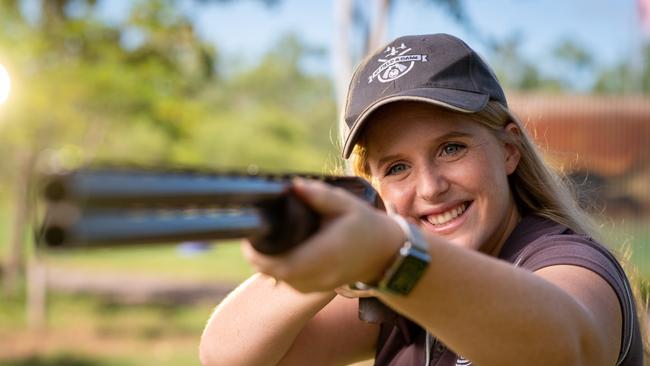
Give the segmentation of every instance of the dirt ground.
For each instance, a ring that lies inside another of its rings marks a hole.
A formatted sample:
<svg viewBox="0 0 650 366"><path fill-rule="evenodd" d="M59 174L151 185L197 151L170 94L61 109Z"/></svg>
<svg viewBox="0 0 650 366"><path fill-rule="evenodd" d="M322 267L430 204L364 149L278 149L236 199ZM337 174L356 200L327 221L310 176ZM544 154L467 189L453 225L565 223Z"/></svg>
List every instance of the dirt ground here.
<svg viewBox="0 0 650 366"><path fill-rule="evenodd" d="M30 356L62 353L79 352L90 355L111 357L121 355L141 354L145 351L156 358L164 358L180 348L187 349L196 349L198 345L200 334L193 336L183 336L167 337L156 339L139 339L132 337L110 336L102 335L93 330L74 327L76 328L68 330L46 331L21 331L8 334L0 334L0 365L2 360L26 358Z"/></svg>

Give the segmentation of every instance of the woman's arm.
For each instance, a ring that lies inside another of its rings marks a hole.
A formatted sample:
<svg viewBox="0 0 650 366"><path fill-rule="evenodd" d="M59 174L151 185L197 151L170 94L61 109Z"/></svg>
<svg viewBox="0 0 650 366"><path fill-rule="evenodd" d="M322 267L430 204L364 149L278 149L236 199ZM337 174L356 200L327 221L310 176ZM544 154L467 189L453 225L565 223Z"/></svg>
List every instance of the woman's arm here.
<svg viewBox="0 0 650 366"><path fill-rule="evenodd" d="M622 324L620 306L613 290L601 277L590 271L576 266L552 266L532 273L486 255L456 247L429 236L432 260L428 270L409 296L402 297L381 293L377 295L388 305L425 327L455 351L478 365L614 365L618 356Z"/></svg>
<svg viewBox="0 0 650 366"><path fill-rule="evenodd" d="M306 294L300 293L283 283L275 283L271 278L256 274L237 288L216 308L203 333L200 345L200 357L202 365L279 365L330 364L341 364L372 357L378 333L378 326L361 322L357 317L358 309L357 301L337 296L333 291Z"/></svg>
<svg viewBox="0 0 650 366"><path fill-rule="evenodd" d="M554 266L532 273L487 255L451 244L439 237L426 234L432 260L425 274L410 294L404 297L378 292L377 296L394 309L427 329L455 351L479 365L613 365L618 354L621 332L621 311L614 291L605 281L591 271L569 266ZM308 203L326 218L319 233L281 259L257 254L249 258L259 271L278 277L304 292L327 290L356 280L371 281L381 277L383 271L393 260L405 237L399 227L391 218L370 208L346 192L315 182L303 182L296 187Z"/></svg>

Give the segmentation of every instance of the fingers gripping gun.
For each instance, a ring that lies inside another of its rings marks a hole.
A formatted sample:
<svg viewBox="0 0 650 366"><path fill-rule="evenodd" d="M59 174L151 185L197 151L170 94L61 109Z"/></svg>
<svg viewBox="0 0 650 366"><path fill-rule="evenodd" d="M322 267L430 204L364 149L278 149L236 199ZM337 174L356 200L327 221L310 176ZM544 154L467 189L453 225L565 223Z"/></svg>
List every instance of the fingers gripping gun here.
<svg viewBox="0 0 650 366"><path fill-rule="evenodd" d="M47 176L43 191L46 202L45 218L40 232L41 243L50 248L85 247L128 245L142 243L158 243L194 240L216 240L238 238L248 238L257 251L270 255L282 254L292 249L318 230L320 220L319 215L301 201L291 190L291 179L299 175L253 175L181 170L147 170L131 168L84 168L63 174ZM315 176L302 175L302 177L319 179L327 183L347 190L376 207L383 209L383 204L376 191L365 181L359 177ZM381 310L381 304L375 299L360 299L360 316L363 320L374 321Z"/></svg>

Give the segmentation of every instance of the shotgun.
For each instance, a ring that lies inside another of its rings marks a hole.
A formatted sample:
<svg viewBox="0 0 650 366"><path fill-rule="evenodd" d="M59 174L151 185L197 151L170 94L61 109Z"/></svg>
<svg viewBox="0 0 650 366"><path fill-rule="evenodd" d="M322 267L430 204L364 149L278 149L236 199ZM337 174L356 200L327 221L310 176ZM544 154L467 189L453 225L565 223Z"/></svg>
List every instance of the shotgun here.
<svg viewBox="0 0 650 366"><path fill-rule="evenodd" d="M329 184L346 189L376 207L383 208L382 202L375 190L362 178L341 176L320 176L301 174L274 175L219 173L195 170L163 170L124 168L84 168L65 173L46 176L43 192L47 204L42 234L43 243L51 248L171 242L186 240L214 240L238 238L248 238L259 252L266 254L280 254L289 250L303 241L318 229L320 220L315 212L301 201L291 190L291 180L296 177L319 179Z"/></svg>
<svg viewBox="0 0 650 366"><path fill-rule="evenodd" d="M50 174L43 178L42 191L46 204L45 213L37 242L49 249L84 248L152 243L176 243L189 240L208 241L246 237L257 251L270 255L279 255L292 249L318 230L320 220L317 214L297 197L291 190L291 180L296 177L316 179L347 190L379 209L383 209L383 202L371 185L361 178L348 176L325 176L302 174L248 174L181 169L147 169L127 167L86 167L64 173ZM386 309L376 298L366 298L359 301L359 316L363 321L378 321Z"/></svg>

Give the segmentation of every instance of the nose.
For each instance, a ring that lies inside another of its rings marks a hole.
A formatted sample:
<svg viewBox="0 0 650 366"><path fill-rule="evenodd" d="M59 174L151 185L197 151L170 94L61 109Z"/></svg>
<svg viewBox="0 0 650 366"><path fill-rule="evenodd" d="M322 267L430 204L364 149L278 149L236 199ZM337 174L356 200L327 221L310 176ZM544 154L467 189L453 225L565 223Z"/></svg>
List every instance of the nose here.
<svg viewBox="0 0 650 366"><path fill-rule="evenodd" d="M450 184L449 180L447 179L442 171L433 167L428 167L421 170L418 174L417 185L416 189L418 198L426 201L433 202L439 201L441 197L449 190Z"/></svg>

